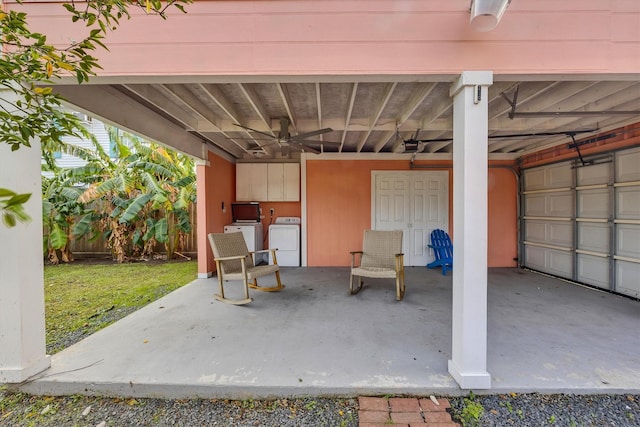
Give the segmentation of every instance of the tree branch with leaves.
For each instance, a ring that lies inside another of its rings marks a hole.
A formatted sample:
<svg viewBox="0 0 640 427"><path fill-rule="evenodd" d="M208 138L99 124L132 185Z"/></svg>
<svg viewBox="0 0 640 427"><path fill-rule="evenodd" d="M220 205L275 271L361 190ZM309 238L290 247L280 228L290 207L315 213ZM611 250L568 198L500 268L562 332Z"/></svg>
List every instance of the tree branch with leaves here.
<svg viewBox="0 0 640 427"><path fill-rule="evenodd" d="M166 19L168 11L173 8L185 13L184 6L193 0L91 0L66 2L61 5L69 12L72 22L85 25L87 32L85 38L60 47L47 42L47 35L29 30L27 14L16 10L0 11L0 43L3 52L0 58L0 89L15 94L11 99L4 97L0 103L0 144L8 144L12 151L31 146L32 140L40 139L44 160L52 166L54 151L65 152L71 149L62 143L62 137L69 136L84 138L91 138L82 121L70 112L61 109L63 98L53 91L54 81L63 77L74 76L79 84L87 82L91 76L95 76L100 66L97 59L93 54L98 48L108 49L103 40L108 32L116 30L122 19L131 19L130 8L139 8L150 14ZM5 225L9 227L29 219L21 206L26 202L25 195L18 195L8 189L3 189L0 182L0 211Z"/></svg>

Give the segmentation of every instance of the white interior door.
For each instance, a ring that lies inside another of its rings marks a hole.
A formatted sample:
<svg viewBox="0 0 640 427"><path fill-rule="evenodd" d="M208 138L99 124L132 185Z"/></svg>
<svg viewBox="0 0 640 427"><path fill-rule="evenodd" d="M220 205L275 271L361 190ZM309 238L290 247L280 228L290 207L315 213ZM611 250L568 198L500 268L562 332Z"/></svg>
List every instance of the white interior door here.
<svg viewBox="0 0 640 427"><path fill-rule="evenodd" d="M372 228L380 230L403 230L403 249L406 266L418 266L425 265L433 260L433 255L427 247L432 229L441 228L448 232L448 171L373 171L372 176Z"/></svg>

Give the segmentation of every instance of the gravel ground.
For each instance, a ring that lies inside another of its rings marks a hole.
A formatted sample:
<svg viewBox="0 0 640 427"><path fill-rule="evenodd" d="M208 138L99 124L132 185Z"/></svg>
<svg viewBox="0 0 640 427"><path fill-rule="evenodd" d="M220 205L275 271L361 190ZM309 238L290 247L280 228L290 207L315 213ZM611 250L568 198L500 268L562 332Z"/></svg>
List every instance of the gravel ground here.
<svg viewBox="0 0 640 427"><path fill-rule="evenodd" d="M513 393L505 395L488 395L476 396L471 399L467 398L450 398L453 415L461 415L463 406L471 401L479 403L484 409L479 426L509 426L530 427L553 426L571 427L640 426L640 395L572 395L554 394L550 395L534 393L530 394L518 394Z"/></svg>
<svg viewBox="0 0 640 427"><path fill-rule="evenodd" d="M357 399L334 399L318 398L296 399L282 399L267 401L185 400L88 398L79 396L59 398L41 398L22 395L20 401L5 405L0 401L0 408L8 406L0 412L0 425L13 426L127 426L232 426L236 427L273 426L293 427L324 426L356 427L358 423L357 418Z"/></svg>
<svg viewBox="0 0 640 427"><path fill-rule="evenodd" d="M97 426L226 426L243 427L266 426L299 427L354 427L358 426L357 399L324 398L282 399L268 401L191 400L130 399L99 398L80 396L56 397L31 396L19 393L15 394L0 391L0 426ZM640 395L567 395L517 394L513 393L508 395L490 395L476 396L471 399L460 397L450 398L454 418L459 422L466 418L465 426L566 426L571 427L640 426ZM473 417L464 418L464 406L479 408L479 404L483 413L476 424ZM470 401L478 405L469 405Z"/></svg>

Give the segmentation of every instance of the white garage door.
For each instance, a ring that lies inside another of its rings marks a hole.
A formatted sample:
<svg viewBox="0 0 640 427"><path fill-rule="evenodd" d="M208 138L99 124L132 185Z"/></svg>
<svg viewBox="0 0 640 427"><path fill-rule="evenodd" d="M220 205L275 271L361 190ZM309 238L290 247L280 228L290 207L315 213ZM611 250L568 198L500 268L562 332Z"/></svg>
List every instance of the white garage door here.
<svg viewBox="0 0 640 427"><path fill-rule="evenodd" d="M578 161L566 162L523 170L523 239L522 244L524 265L530 268L635 297L640 297L640 202L640 148L615 152L607 157L599 157L594 164L584 165Z"/></svg>

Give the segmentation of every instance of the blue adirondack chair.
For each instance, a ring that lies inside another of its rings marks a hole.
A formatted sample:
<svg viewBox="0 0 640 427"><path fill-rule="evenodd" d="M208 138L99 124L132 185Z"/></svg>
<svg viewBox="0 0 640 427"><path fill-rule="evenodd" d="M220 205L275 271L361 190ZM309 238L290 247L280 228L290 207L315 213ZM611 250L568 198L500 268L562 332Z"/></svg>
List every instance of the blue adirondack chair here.
<svg viewBox="0 0 640 427"><path fill-rule="evenodd" d="M453 264L453 246L448 233L441 229L434 229L430 235L431 243L427 246L433 250L436 259L427 265L428 268L442 267L442 274L446 276L447 270L452 270Z"/></svg>

